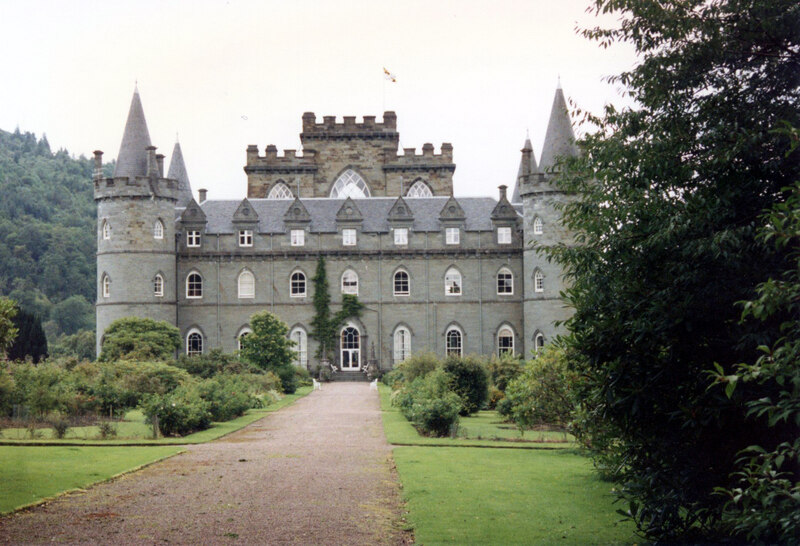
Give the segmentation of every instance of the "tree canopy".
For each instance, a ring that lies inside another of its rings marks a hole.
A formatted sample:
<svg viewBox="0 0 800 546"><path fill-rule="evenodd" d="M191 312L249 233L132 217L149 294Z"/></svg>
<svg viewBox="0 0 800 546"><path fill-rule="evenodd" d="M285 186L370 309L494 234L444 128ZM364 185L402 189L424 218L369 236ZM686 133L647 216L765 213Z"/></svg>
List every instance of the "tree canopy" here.
<svg viewBox="0 0 800 546"><path fill-rule="evenodd" d="M794 266L787 248L771 245L757 235L765 222L764 211L787 200L800 174L799 154L788 155L791 136L779 129L787 123L797 127L800 72L800 11L795 0L595 0L594 11L618 15L617 27L588 29L585 34L605 47L617 42L632 43L641 58L634 68L611 79L625 88L636 105L622 110L609 106L601 116L585 116L596 129L581 141L582 156L562 163L558 183L575 197L561 211L578 244L563 244L546 251L563 265L569 284L565 297L576 311L568 323L568 342L583 358L576 359L583 384L583 429L596 451L597 461L622 485L617 489L629 503L630 515L649 538L664 540L712 540L732 535L742 539L749 531L723 523L721 517L728 498L716 488L731 489L737 482L735 473L742 470L740 450L756 444L769 452L795 432L798 423L771 426L765 415L748 411L750 401L779 394L778 383L740 385L730 397L714 386L709 370L732 374L739 364L756 362L760 345L770 346L778 339L786 311L757 321L751 315L742 320L742 300L754 300L759 284L778 277ZM767 526L761 539L775 540L775 528ZM796 484L798 466L791 471Z"/></svg>
<svg viewBox="0 0 800 546"><path fill-rule="evenodd" d="M273 372L280 378L284 392L293 393L296 389L296 383L294 367L292 363L295 357L295 353L292 349L295 343L287 338L288 326L269 311L264 311L251 316L250 325L252 332L242 338L240 353L242 358L259 368Z"/></svg>
<svg viewBox="0 0 800 546"><path fill-rule="evenodd" d="M13 320L17 312L17 308L15 302L7 298L0 297L0 356L4 355L6 350L11 346L18 332Z"/></svg>
<svg viewBox="0 0 800 546"><path fill-rule="evenodd" d="M177 350L181 347L181 337L178 329L164 321L157 321L149 318L127 317L112 322L104 333L99 361L133 360L145 361L150 360L165 361L173 359Z"/></svg>

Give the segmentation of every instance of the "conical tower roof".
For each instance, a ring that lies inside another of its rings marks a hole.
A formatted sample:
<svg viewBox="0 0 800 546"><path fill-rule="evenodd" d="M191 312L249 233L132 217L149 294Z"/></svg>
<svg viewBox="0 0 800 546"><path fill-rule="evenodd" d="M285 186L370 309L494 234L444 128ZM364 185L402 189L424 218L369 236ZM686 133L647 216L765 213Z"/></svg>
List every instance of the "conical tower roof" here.
<svg viewBox="0 0 800 546"><path fill-rule="evenodd" d="M182 152L179 142L176 140L171 157L167 178L177 180L179 185L178 199L175 207L186 207L193 197L191 187Z"/></svg>
<svg viewBox="0 0 800 546"><path fill-rule="evenodd" d="M151 146L151 142L138 90L135 88L127 120L113 176L124 176L131 177L147 175L147 147Z"/></svg>
<svg viewBox="0 0 800 546"><path fill-rule="evenodd" d="M555 94L540 161L541 170L545 171L554 166L558 157L570 157L578 155L578 149L575 143L575 138L562 88L559 84Z"/></svg>
<svg viewBox="0 0 800 546"><path fill-rule="evenodd" d="M511 203L520 203L522 202L520 194L520 183L519 179L525 171L525 157L523 153L520 162L517 177L515 181L514 189L512 196ZM530 168L528 172L532 173L537 171L537 165L530 138L527 136L522 150L530 150Z"/></svg>

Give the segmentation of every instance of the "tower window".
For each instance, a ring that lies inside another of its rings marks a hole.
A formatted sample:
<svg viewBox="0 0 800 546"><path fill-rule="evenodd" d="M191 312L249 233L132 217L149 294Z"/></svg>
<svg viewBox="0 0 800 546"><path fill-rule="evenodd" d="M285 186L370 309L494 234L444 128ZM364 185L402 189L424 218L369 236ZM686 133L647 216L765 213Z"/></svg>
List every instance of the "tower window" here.
<svg viewBox="0 0 800 546"><path fill-rule="evenodd" d="M160 220L156 220L154 224L153 232L154 234L154 239L159 239L159 240L164 238L164 226L162 222Z"/></svg>
<svg viewBox="0 0 800 546"><path fill-rule="evenodd" d="M408 228L396 228L393 230L394 236L394 244L398 246L404 246L408 244Z"/></svg>
<svg viewBox="0 0 800 546"><path fill-rule="evenodd" d="M345 246L355 246L357 242L357 233L356 229L348 228L342 229L342 244Z"/></svg>
<svg viewBox="0 0 800 546"><path fill-rule="evenodd" d="M508 295L513 294L513 275L511 271L507 268L502 268L497 275L497 295Z"/></svg>
<svg viewBox="0 0 800 546"><path fill-rule="evenodd" d="M240 247L253 247L253 230L239 230L239 236L238 234L239 244Z"/></svg>
<svg viewBox="0 0 800 546"><path fill-rule="evenodd" d="M187 247L201 247L201 232L197 230L191 230L187 232Z"/></svg>
<svg viewBox="0 0 800 546"><path fill-rule="evenodd" d="M514 355L514 334L510 327L504 326L498 331L498 343L497 352L498 356L502 356L505 354Z"/></svg>
<svg viewBox="0 0 800 546"><path fill-rule="evenodd" d="M352 270L348 270L343 273L341 281L341 293L346 294L358 295L358 277L356 273Z"/></svg>
<svg viewBox="0 0 800 546"><path fill-rule="evenodd" d="M304 246L304 239L305 231L301 229L292 229L290 235L290 240L291 246Z"/></svg>
<svg viewBox="0 0 800 546"><path fill-rule="evenodd" d="M497 227L497 240L498 244L511 244L512 240L512 231L510 227Z"/></svg>
<svg viewBox="0 0 800 546"><path fill-rule="evenodd" d="M534 275L534 286L535 292L539 293L543 292L543 276L542 272L537 270Z"/></svg>
<svg viewBox="0 0 800 546"><path fill-rule="evenodd" d="M463 352L462 333L457 327L454 326L449 328L446 334L446 356L461 356Z"/></svg>
<svg viewBox="0 0 800 546"><path fill-rule="evenodd" d="M410 293L410 287L409 276L406 271L401 270L396 272L394 276L393 288L393 294L396 296L408 296Z"/></svg>
<svg viewBox="0 0 800 546"><path fill-rule="evenodd" d="M186 342L186 354L189 356L201 355L203 352L203 338L202 334L195 330L193 330L188 334Z"/></svg>
<svg viewBox="0 0 800 546"><path fill-rule="evenodd" d="M535 351L537 352L543 349L544 345L544 338L543 334L539 333L537 333L535 337L534 346Z"/></svg>
<svg viewBox="0 0 800 546"><path fill-rule="evenodd" d="M454 268L450 268L445 275L445 294L448 296L458 296L462 294L462 278L460 272Z"/></svg>
<svg viewBox="0 0 800 546"><path fill-rule="evenodd" d="M290 281L290 297L304 297L307 295L306 288L306 277L304 273L300 271L297 271L291 274Z"/></svg>
<svg viewBox="0 0 800 546"><path fill-rule="evenodd" d="M103 276L102 281L102 294L104 298L106 298L110 297L110 278L107 274Z"/></svg>
<svg viewBox="0 0 800 546"><path fill-rule="evenodd" d="M538 217L534 218L533 225L533 233L539 235L543 233L543 224L541 218L537 216Z"/></svg>
<svg viewBox="0 0 800 546"><path fill-rule="evenodd" d="M187 275L186 286L186 298L202 298L203 294L203 281L201 276L198 272L194 272Z"/></svg>
<svg viewBox="0 0 800 546"><path fill-rule="evenodd" d="M164 293L164 283L163 278L160 274L156 274L154 278L154 297L163 297Z"/></svg>
<svg viewBox="0 0 800 546"><path fill-rule="evenodd" d="M460 229L453 227L447 227L446 230L446 244L451 245L458 245L460 241Z"/></svg>
<svg viewBox="0 0 800 546"><path fill-rule="evenodd" d="M240 273L238 280L238 296L240 299L245 298L254 298L255 294L255 282L254 275L249 271L245 270Z"/></svg>
<svg viewBox="0 0 800 546"><path fill-rule="evenodd" d="M110 225L107 220L106 222L104 219L101 230L102 234L102 238L105 240L109 240L110 238Z"/></svg>

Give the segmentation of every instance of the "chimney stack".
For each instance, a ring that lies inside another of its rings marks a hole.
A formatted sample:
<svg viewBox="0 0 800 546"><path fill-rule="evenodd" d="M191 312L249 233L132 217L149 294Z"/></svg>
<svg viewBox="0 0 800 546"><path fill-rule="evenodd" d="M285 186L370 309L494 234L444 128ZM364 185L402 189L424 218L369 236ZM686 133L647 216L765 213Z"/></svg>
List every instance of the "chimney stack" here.
<svg viewBox="0 0 800 546"><path fill-rule="evenodd" d="M206 201L207 197L207 189L199 189L198 191L199 199L199 203L201 204Z"/></svg>
<svg viewBox="0 0 800 546"><path fill-rule="evenodd" d="M101 179L103 174L102 167L102 158L103 152L99 150L94 150L94 168L93 179Z"/></svg>
<svg viewBox="0 0 800 546"><path fill-rule="evenodd" d="M156 159L159 177L162 178L164 177L164 163L165 155L161 154L157 154Z"/></svg>
<svg viewBox="0 0 800 546"><path fill-rule="evenodd" d="M507 186L505 185L500 185L499 187L498 185L499 193L500 197L499 198L500 201L505 200L507 200Z"/></svg>
<svg viewBox="0 0 800 546"><path fill-rule="evenodd" d="M151 145L146 147L147 153L147 169L146 173L148 177L158 176L158 170L156 156L155 152L157 148Z"/></svg>

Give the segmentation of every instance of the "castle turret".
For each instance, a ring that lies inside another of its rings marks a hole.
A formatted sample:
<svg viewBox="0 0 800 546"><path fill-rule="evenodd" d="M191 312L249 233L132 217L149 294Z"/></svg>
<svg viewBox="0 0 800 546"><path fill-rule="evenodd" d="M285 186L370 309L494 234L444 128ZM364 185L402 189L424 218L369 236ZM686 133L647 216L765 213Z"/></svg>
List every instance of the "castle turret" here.
<svg viewBox="0 0 800 546"><path fill-rule="evenodd" d="M535 246L569 243L573 240L562 224L559 205L570 198L553 183L559 157L574 157L579 153L560 84L556 90L538 170L528 141L523 149L518 185L524 213L523 229L526 246L523 257L525 274L524 285L524 311L525 353L529 354L561 332L554 323L567 319L570 313L559 296L564 287L563 273L559 264L547 260L546 256L536 253Z"/></svg>
<svg viewBox="0 0 800 546"><path fill-rule="evenodd" d="M522 182L521 178L537 171L538 169L533 151L531 142L529 137L527 136L522 150L522 154L515 183L511 201L512 204L522 203L520 188Z"/></svg>
<svg viewBox="0 0 800 546"><path fill-rule="evenodd" d="M193 198L191 186L184 160L180 143L176 140L170 162L167 178L178 181L178 200L176 206L184 209Z"/></svg>
<svg viewBox="0 0 800 546"><path fill-rule="evenodd" d="M102 177L102 151L95 151L94 190L97 212L97 346L99 352L105 329L116 319L129 316L148 317L176 324L176 295L175 206L181 194L178 181L163 177L163 159L151 143L138 90L133 95L113 179Z"/></svg>

